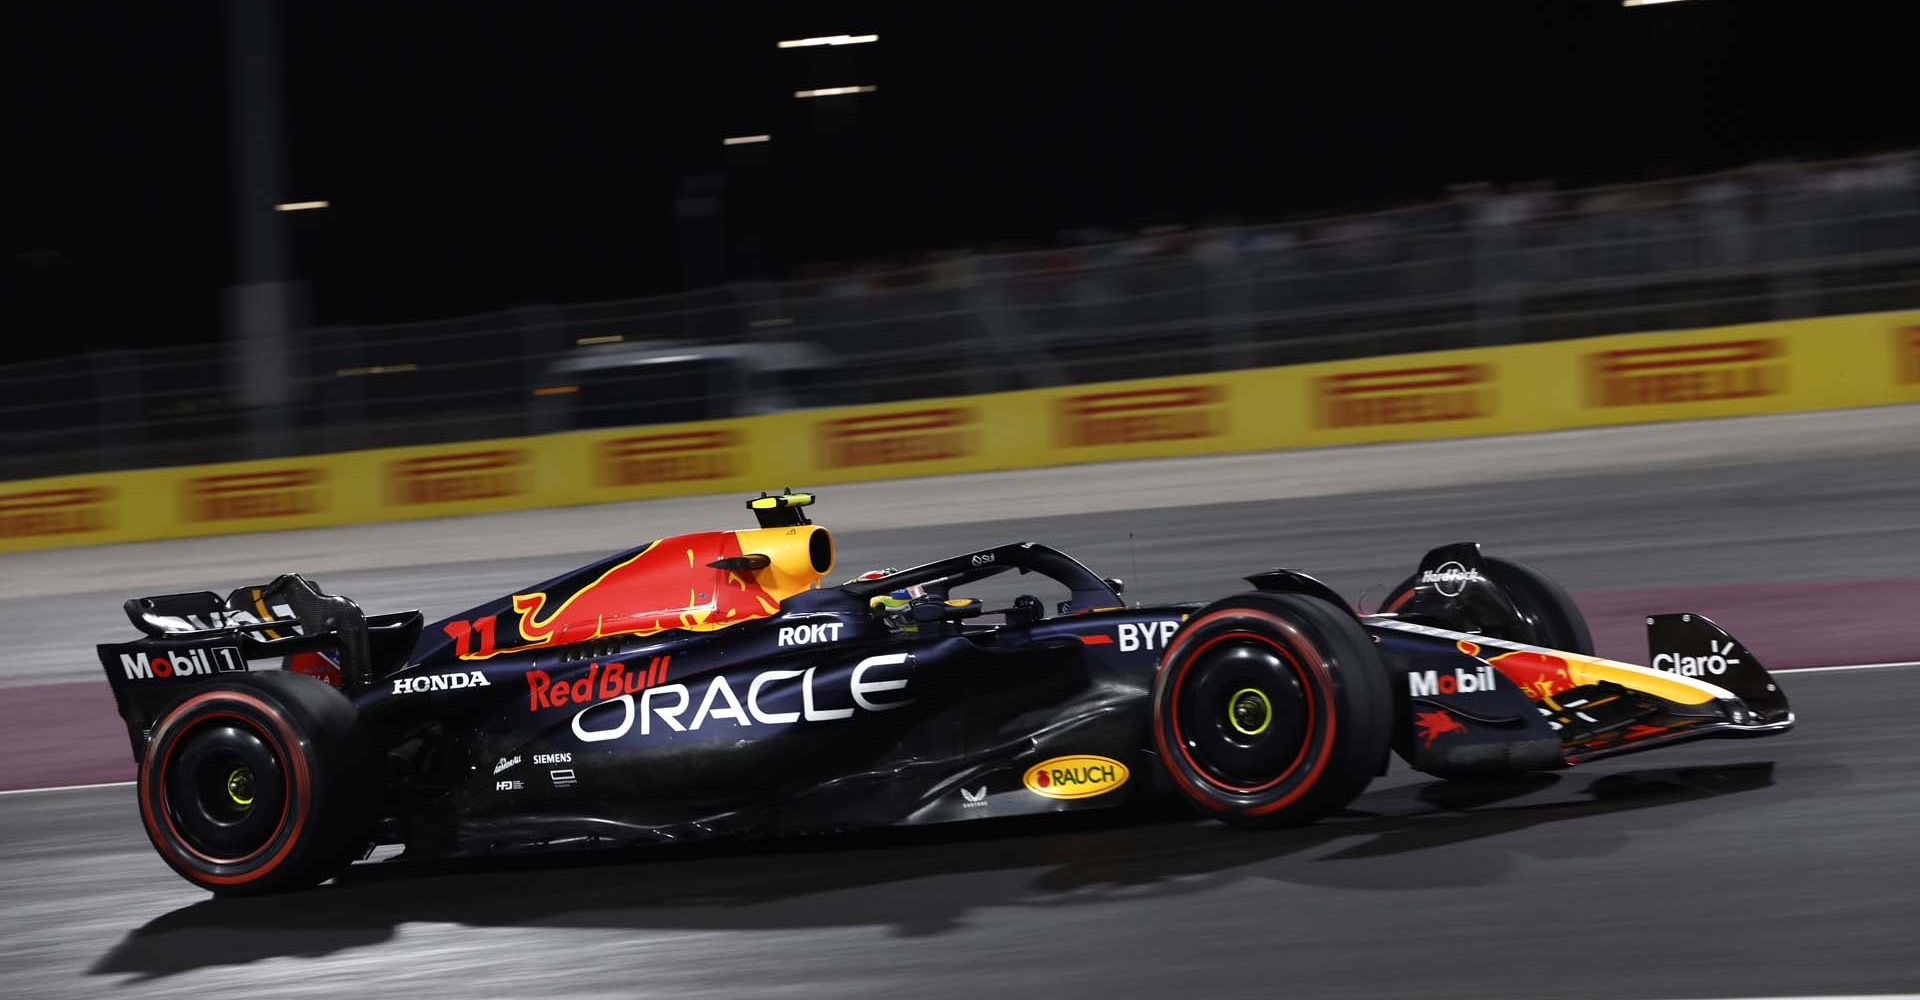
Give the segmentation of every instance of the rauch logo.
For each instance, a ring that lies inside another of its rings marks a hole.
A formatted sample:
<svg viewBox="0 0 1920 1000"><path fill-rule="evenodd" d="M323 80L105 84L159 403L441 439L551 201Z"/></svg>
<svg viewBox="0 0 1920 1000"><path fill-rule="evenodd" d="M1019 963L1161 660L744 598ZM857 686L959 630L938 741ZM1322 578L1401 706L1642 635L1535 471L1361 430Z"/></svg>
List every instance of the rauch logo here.
<svg viewBox="0 0 1920 1000"><path fill-rule="evenodd" d="M1058 441L1062 447L1073 447L1206 438L1226 433L1228 426L1224 387L1211 385L1193 385L1151 389L1105 392L1070 396L1057 402Z"/></svg>
<svg viewBox="0 0 1920 1000"><path fill-rule="evenodd" d="M1077 754L1049 759L1027 769L1022 782L1028 790L1045 797L1059 799L1081 799L1105 794L1124 785L1129 776L1129 769L1118 760L1096 755Z"/></svg>
<svg viewBox="0 0 1920 1000"><path fill-rule="evenodd" d="M263 472L233 474L196 478L185 483L188 519L197 522L292 516L316 512L322 508L322 470L296 468Z"/></svg>
<svg viewBox="0 0 1920 1000"><path fill-rule="evenodd" d="M1316 379L1315 426L1325 428L1390 425L1475 419L1494 415L1498 407L1494 384L1497 371L1493 365L1474 364L1360 371Z"/></svg>
<svg viewBox="0 0 1920 1000"><path fill-rule="evenodd" d="M1787 372L1781 340L1774 338L1597 352L1589 355L1588 404L1603 407L1713 401L1777 395L1787 391Z"/></svg>
<svg viewBox="0 0 1920 1000"><path fill-rule="evenodd" d="M86 487L0 494L0 538L89 533L105 529L109 524L108 504L115 494L107 487Z"/></svg>
<svg viewBox="0 0 1920 1000"><path fill-rule="evenodd" d="M743 436L729 429L623 437L604 441L597 447L597 481L600 486L629 486L656 483L698 481L725 478L743 474L739 449Z"/></svg>
<svg viewBox="0 0 1920 1000"><path fill-rule="evenodd" d="M525 453L518 450L491 450L425 456L388 463L388 494L390 502L397 505L412 505L513 496L524 492Z"/></svg>
<svg viewBox="0 0 1920 1000"><path fill-rule="evenodd" d="M955 458L972 454L976 449L973 411L963 408L937 408L886 413L828 421L820 426L822 458L825 465L838 468Z"/></svg>

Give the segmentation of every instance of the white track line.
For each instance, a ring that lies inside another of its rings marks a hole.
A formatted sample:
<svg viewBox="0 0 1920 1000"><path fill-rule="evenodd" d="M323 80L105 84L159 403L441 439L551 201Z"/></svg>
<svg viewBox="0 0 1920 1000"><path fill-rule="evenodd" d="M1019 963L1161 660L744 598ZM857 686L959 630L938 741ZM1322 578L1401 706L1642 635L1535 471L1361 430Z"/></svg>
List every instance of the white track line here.
<svg viewBox="0 0 1920 1000"><path fill-rule="evenodd" d="M133 786L136 782L129 780L125 781L33 788L11 789L0 790L0 796L46 792L56 792Z"/></svg>
<svg viewBox="0 0 1920 1000"><path fill-rule="evenodd" d="M1800 668L1784 668L1774 672L1787 674L1864 670L1920 666L1920 661L1897 661L1880 663ZM135 781L125 781L36 788L8 789L0 790L0 796L49 792L57 792L133 786ZM1920 1000L1920 994L1905 995L1886 995L1878 1000ZM1796 1000L1850 1000L1850 998L1827 998L1809 997ZM1772 998L1747 998L1747 1000L1772 1000Z"/></svg>
<svg viewBox="0 0 1920 1000"><path fill-rule="evenodd" d="M1920 661L1896 661L1889 662L1866 664L1795 668L1784 668L1772 672L1787 674L1878 669L1920 666Z"/></svg>
<svg viewBox="0 0 1920 1000"><path fill-rule="evenodd" d="M1763 997L1719 998L1715 1000L1920 1000L1920 994L1852 994L1848 995L1804 995L1788 997Z"/></svg>

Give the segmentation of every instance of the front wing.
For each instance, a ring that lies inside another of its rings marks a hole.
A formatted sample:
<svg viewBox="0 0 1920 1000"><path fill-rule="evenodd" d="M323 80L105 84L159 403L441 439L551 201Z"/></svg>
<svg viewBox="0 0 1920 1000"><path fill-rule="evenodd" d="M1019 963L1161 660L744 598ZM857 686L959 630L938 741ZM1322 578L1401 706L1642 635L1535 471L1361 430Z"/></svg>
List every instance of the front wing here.
<svg viewBox="0 0 1920 1000"><path fill-rule="evenodd" d="M1701 615L1673 614L1648 618L1653 668L1524 644L1378 615L1363 619L1405 692L1401 752L1415 768L1442 776L1550 769L1702 738L1768 736L1792 728L1795 717L1775 678L1736 640Z"/></svg>

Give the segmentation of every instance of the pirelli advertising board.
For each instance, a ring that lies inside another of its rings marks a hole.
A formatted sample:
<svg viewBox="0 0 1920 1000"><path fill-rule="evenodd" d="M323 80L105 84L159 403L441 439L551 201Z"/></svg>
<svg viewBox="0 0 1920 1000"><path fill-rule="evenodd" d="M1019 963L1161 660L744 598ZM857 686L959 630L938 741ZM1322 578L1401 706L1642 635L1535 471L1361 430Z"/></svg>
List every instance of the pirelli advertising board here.
<svg viewBox="0 0 1920 1000"><path fill-rule="evenodd" d="M567 433L535 437L0 483L0 552L72 545L309 527L685 495L1142 458L1526 432L1592 426L1920 402L1920 311L1851 316L1441 352L854 407L826 407L746 419Z"/></svg>

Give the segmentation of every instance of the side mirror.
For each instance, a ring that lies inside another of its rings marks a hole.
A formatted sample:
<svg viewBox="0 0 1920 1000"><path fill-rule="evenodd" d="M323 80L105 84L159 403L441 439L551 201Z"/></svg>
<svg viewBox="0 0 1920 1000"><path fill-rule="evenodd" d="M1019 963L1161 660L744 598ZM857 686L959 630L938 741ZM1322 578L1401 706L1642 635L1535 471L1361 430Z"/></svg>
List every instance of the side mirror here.
<svg viewBox="0 0 1920 1000"><path fill-rule="evenodd" d="M1117 595L1123 595L1125 591L1124 581L1119 578L1105 578L1102 582L1106 585Z"/></svg>

